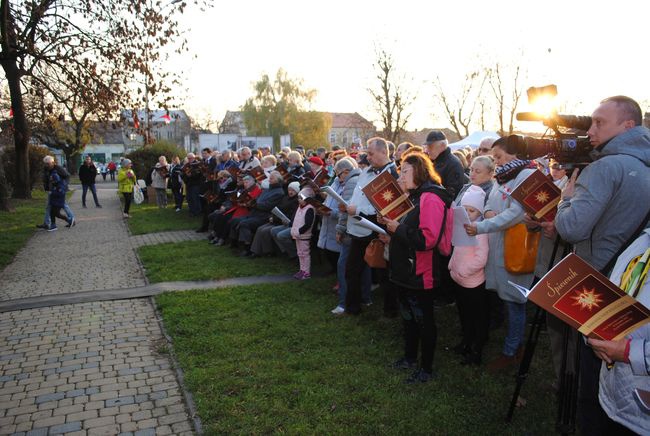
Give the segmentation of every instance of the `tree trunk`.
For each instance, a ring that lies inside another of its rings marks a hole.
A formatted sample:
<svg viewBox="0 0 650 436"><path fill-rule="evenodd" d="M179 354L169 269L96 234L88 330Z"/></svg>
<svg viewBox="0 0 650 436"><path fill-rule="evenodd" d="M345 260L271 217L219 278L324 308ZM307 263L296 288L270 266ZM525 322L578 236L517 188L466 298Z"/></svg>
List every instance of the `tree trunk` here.
<svg viewBox="0 0 650 436"><path fill-rule="evenodd" d="M16 155L15 185L12 194L13 198L31 198L31 193L29 171L29 151L30 131L25 114L20 79L20 75L17 62L18 58L16 51L15 31L9 9L10 7L8 0L2 0L0 7L0 15L2 35L2 49L0 62L5 73L10 92L11 106L13 112L14 136Z"/></svg>
<svg viewBox="0 0 650 436"><path fill-rule="evenodd" d="M7 187L7 183L4 171L4 164L2 160L2 155L0 152L0 210L5 211L13 211L9 198L9 193Z"/></svg>

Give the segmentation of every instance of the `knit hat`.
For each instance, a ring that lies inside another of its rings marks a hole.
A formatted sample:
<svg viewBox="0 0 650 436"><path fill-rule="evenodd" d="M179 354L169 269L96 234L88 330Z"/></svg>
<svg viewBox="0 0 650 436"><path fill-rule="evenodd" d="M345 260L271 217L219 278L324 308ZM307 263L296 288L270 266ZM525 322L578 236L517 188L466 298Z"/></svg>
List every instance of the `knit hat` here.
<svg viewBox="0 0 650 436"><path fill-rule="evenodd" d="M133 163L132 162L130 159L124 159L122 162L122 166L124 167Z"/></svg>
<svg viewBox="0 0 650 436"><path fill-rule="evenodd" d="M290 189L297 193L301 192L300 191L300 186L299 182L295 181L288 184L288 189Z"/></svg>
<svg viewBox="0 0 650 436"><path fill-rule="evenodd" d="M322 159L316 156L313 156L307 159L311 163L321 166L321 167L324 166L324 163Z"/></svg>
<svg viewBox="0 0 650 436"><path fill-rule="evenodd" d="M469 206L473 207L479 211L482 215L484 211L485 193L482 188L475 185L471 185L465 192L461 200L461 206Z"/></svg>

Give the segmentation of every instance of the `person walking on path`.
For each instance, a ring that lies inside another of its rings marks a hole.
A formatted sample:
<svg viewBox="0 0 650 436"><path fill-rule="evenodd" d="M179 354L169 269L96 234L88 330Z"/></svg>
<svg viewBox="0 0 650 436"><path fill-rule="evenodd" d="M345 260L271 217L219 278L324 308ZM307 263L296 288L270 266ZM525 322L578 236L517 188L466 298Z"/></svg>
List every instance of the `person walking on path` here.
<svg viewBox="0 0 650 436"><path fill-rule="evenodd" d="M110 179L111 181L115 181L115 173L117 169L117 166L115 162L111 161L107 164L107 168L110 175Z"/></svg>
<svg viewBox="0 0 650 436"><path fill-rule="evenodd" d="M95 184L97 173L97 169L92 160L91 156L86 156L84 161L79 170L79 178L82 184L82 207L86 209L86 196L89 188L93 196L93 199L97 208L103 207L99 204Z"/></svg>
<svg viewBox="0 0 650 436"><path fill-rule="evenodd" d="M50 176L51 171L56 171L60 178L66 181L66 186L70 176L66 169L56 164L54 157L50 156L45 156L43 159L44 164L43 177L43 190L48 193L47 201L43 224L36 225L36 227L43 229L49 229L51 225L51 214L50 193L51 189ZM67 203L64 198L63 208L67 216L71 218L74 222L75 215Z"/></svg>
<svg viewBox="0 0 650 436"><path fill-rule="evenodd" d="M134 172L132 169L132 162L128 159L123 159L122 166L119 171L117 176L118 186L118 192L122 193L125 201L124 205L123 214L123 218L130 218L129 212L132 199L133 199L133 190L137 180Z"/></svg>
<svg viewBox="0 0 650 436"><path fill-rule="evenodd" d="M50 181L50 193L49 197L50 207L50 219L51 223L48 232L57 231L56 219L57 217L64 220L68 223L67 227L72 227L75 223L74 219L62 214L61 211L65 204L65 198L67 190L67 181L63 178L54 170L52 170L49 175Z"/></svg>

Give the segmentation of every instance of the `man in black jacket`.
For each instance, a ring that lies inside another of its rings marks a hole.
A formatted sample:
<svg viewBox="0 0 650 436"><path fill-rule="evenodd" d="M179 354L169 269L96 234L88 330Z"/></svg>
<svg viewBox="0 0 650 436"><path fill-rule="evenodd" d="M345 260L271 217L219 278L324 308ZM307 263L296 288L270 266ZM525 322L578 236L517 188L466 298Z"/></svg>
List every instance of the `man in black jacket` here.
<svg viewBox="0 0 650 436"><path fill-rule="evenodd" d="M435 169L442 179L442 184L454 199L463 185L469 181L465 174L461 163L456 156L454 156L448 146L448 141L445 134L442 131L434 130L429 133L423 146L426 152L434 164Z"/></svg>
<svg viewBox="0 0 650 436"><path fill-rule="evenodd" d="M451 153L446 136L442 131L434 130L429 133L423 146L427 154L434 164L434 168L442 180L442 184L450 195L453 200L466 182L470 182L465 174L461 163L458 158ZM441 306L454 304L453 283L448 270L449 256L440 256L440 262L441 286L435 302L436 306Z"/></svg>
<svg viewBox="0 0 650 436"><path fill-rule="evenodd" d="M81 182L82 186L82 207L86 209L86 195L89 188L93 196L93 199L97 208L101 208L102 207L99 203L96 191L95 182L96 177L97 173L97 169L92 160L91 156L86 156L84 162L81 166L79 170L79 178Z"/></svg>

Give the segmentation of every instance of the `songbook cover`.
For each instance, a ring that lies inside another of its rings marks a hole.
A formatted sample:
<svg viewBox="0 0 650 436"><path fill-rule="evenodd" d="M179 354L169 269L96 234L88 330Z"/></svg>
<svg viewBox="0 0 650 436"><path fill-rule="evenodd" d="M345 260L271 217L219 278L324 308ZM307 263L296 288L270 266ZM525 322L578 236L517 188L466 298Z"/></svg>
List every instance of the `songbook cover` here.
<svg viewBox="0 0 650 436"><path fill-rule="evenodd" d="M407 194L402 191L394 177L388 171L384 171L364 187L362 189L367 198L380 215L392 220L397 220L414 208Z"/></svg>
<svg viewBox="0 0 650 436"><path fill-rule="evenodd" d="M312 197L308 197L303 200L309 205L313 206L317 214L322 215L327 215L330 211L331 213L331 209L324 205L323 203Z"/></svg>
<svg viewBox="0 0 650 436"><path fill-rule="evenodd" d="M227 168L227 171L235 178L237 178L239 175L241 171L238 166L231 166Z"/></svg>
<svg viewBox="0 0 650 436"><path fill-rule="evenodd" d="M585 336L606 340L617 340L650 321L650 310L619 288L607 278L578 256L572 253L550 270L530 292L529 299L576 329Z"/></svg>
<svg viewBox="0 0 650 436"><path fill-rule="evenodd" d="M233 203L237 203L239 205L246 205L253 200L248 193L249 192L241 191L236 191L236 192L231 193L230 198Z"/></svg>
<svg viewBox="0 0 650 436"><path fill-rule="evenodd" d="M557 206L561 198L561 190L546 176L541 171L536 170L514 189L511 194L511 197L519 202L525 210L529 214L539 221L553 221L557 210Z"/></svg>
<svg viewBox="0 0 650 436"><path fill-rule="evenodd" d="M289 180L291 176L291 174L290 174L285 166L281 164L276 166L276 171L278 171L282 176L285 182Z"/></svg>
<svg viewBox="0 0 650 436"><path fill-rule="evenodd" d="M261 182L267 178L265 173L262 167L261 166L257 166L247 171L248 175L250 175L255 178L258 183Z"/></svg>

